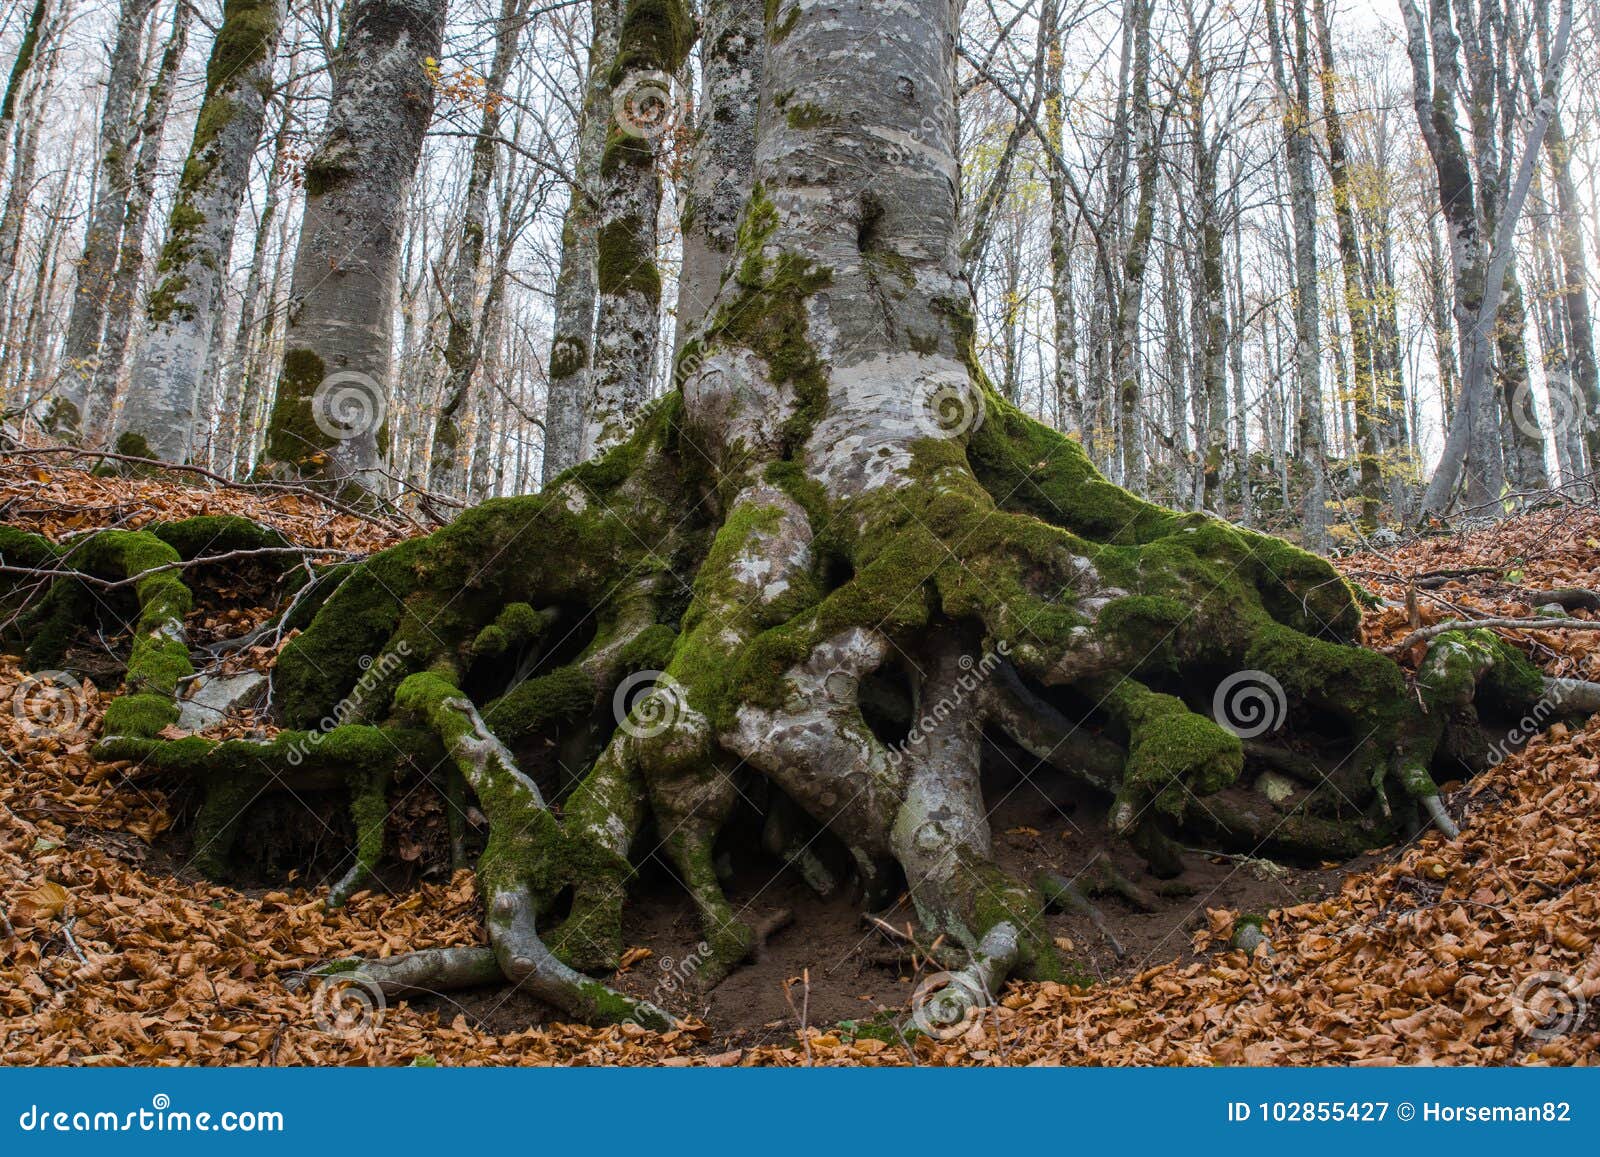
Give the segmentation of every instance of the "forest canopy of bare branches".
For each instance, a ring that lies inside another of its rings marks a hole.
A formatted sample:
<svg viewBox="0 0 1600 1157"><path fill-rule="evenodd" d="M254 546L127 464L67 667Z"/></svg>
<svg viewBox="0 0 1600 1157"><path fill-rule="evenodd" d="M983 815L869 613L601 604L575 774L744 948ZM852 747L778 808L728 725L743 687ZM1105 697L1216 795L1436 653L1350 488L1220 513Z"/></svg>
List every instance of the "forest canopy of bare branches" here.
<svg viewBox="0 0 1600 1157"><path fill-rule="evenodd" d="M1442 457L1459 474L1464 450L1444 453L1470 378L1487 400L1474 450L1517 492L1586 475L1600 414L1592 324L1600 147L1594 100L1597 10L1586 2L1248 3L967 3L957 49L962 271L977 293L977 355L998 389L1028 412L1079 438L1112 479L1156 500L1278 529L1301 525L1314 543L1445 508L1454 489L1426 487ZM130 430L161 456L244 478L271 456L269 429L294 299L294 265L349 13L338 4L255 5L44 0L7 7L0 44L10 68L0 148L0 370L11 427L25 437L71 428L88 444L108 447ZM638 114L660 178L646 237L662 288L640 300L629 382L608 386L629 410L673 385L673 356L699 315L675 283L685 255L684 213L706 197L702 86L741 64L696 44L667 78L622 91L588 60L606 58L621 11L592 3L459 2L410 8L439 22L406 80L431 106L414 171L396 176L390 305L346 401L384 422L383 489L449 503L530 491L578 456L597 405L591 375L600 292L593 264L604 125L617 98ZM195 123L225 70L248 64L262 98L236 130L219 189L190 190L206 126ZM225 217L194 244L183 237L197 190ZM248 62L216 39L228 19L263 42ZM177 357L181 417L157 369ZM176 327L162 313L176 283L186 286ZM704 243L689 229L687 261L703 261ZM1494 257L1502 257L1490 306L1484 287Z"/></svg>

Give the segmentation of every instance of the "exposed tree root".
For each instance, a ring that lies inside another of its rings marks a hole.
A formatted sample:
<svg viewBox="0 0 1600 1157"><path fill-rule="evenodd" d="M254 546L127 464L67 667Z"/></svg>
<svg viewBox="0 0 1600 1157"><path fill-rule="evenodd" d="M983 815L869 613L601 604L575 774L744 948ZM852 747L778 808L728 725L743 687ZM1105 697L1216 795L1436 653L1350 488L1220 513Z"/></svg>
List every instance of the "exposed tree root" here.
<svg viewBox="0 0 1600 1157"><path fill-rule="evenodd" d="M179 691L194 670L183 623L192 601L180 562L197 555L192 531L100 532L64 546L5 530L0 555L18 569L77 572L124 585L101 591L135 623L124 692L109 709L99 754L195 782L206 795L193 829L196 865L225 874L234 836L263 792L337 789L348 793L357 838L328 902L369 885L384 856L390 785L404 771L440 782L458 860L467 849L464 813L473 803L489 821L477 869L490 943L338 965L394 994L510 980L574 1017L666 1025L666 1015L589 977L616 969L636 838L648 825L699 914L707 948L697 982L714 986L775 930L745 923L725 897L714 848L754 775L766 849L826 896L854 877L866 908L885 907L908 885L920 928L941 944L951 1005L993 998L1009 975L1064 976L1041 917L1047 902L1077 907L1110 936L1090 897L1111 893L1138 907L1150 899L1102 858L1079 880L1013 881L995 863L982 787L985 751L1021 749L1038 775L1065 775L1108 798L1113 834L1130 840L1159 876L1180 870L1178 833L1196 832L1224 847L1315 859L1349 856L1407 833L1423 816L1453 836L1434 775L1458 778L1490 759L1477 712L1513 718L1600 709L1600 685L1542 678L1518 652L1486 630L1438 633L1412 686L1389 658L1353 646L1357 597L1324 562L1274 539L1146 505L1099 479L1075 446L989 397L989 418L966 442L920 441L900 467L916 484L832 500L782 460L757 473L709 474L675 397L656 407L633 440L536 497L487 503L442 529L307 584L281 570L302 634L285 648L272 677L272 705L288 729L261 743L170 737ZM60 659L76 625L100 612L73 576L14 575L0 596L42 666ZM1294 794L1281 803L1250 789L1246 768L1286 775Z"/></svg>

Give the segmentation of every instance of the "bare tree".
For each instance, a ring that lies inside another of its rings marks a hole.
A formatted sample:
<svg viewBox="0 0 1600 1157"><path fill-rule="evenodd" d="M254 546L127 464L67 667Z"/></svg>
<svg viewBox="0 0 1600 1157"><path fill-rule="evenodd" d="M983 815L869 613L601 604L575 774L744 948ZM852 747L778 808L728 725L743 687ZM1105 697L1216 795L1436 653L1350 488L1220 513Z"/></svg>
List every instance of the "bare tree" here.
<svg viewBox="0 0 1600 1157"><path fill-rule="evenodd" d="M145 24L156 0L121 0L113 43L108 48L109 69L100 116L99 151L93 204L76 273L76 283L62 351L63 372L43 417L46 429L65 437L78 437L91 419L90 404L109 405L111 399L92 399L91 393L126 206L132 170L133 101L140 81L141 45Z"/></svg>

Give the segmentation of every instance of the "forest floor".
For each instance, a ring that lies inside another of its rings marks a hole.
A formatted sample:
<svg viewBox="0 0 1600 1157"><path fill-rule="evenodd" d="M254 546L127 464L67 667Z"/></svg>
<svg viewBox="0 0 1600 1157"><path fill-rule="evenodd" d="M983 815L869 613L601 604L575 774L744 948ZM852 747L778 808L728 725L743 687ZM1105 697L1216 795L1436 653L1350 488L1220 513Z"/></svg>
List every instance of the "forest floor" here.
<svg viewBox="0 0 1600 1157"><path fill-rule="evenodd" d="M647 862L624 918L628 965L610 981L683 1017L675 1032L561 1025L537 1002L505 987L391 1003L361 1032L336 1036L318 1026L312 993L283 979L329 958L483 941L471 873L425 873L443 833L440 805L421 792L395 819L396 870L341 911L327 911L310 872L233 888L209 884L185 869L181 816L194 802L129 765L98 765L89 754L107 696L86 681L78 727L46 732L30 723L38 689L15 657L0 657L0 1021L5 1062L43 1064L1191 1064L1596 1063L1600 1043L1600 716L1579 732L1558 725L1468 784L1443 785L1464 835L1451 843L1432 833L1344 864L1298 866L1194 852L1177 885L1152 881L1132 854L1105 838L1100 805L1063 787L1058 795L1020 783L991 785L998 859L1020 876L1048 867L1071 878L1102 854L1147 894L1149 911L1102 898L1103 931L1083 916L1051 916L1057 942L1098 981L1090 987L1017 983L955 1037L936 1041L904 1027L923 962L844 899L819 900L791 875L737 864L729 896L754 919L783 907L794 917L757 959L705 996L682 983L700 937L686 896L663 867ZM1392 647L1416 624L1483 615L1529 615L1543 589L1600 587L1600 511L1567 506L1530 513L1476 533L1431 537L1338 560L1347 575L1392 604L1367 616L1368 645ZM86 530L226 511L271 523L299 545L372 551L419 530L369 521L299 494L101 477L50 464L0 464L0 521L60 538ZM1600 680L1600 632L1552 629L1511 634L1547 673ZM271 615L250 589L221 584L197 590L192 639L232 637ZM1262 913L1272 952L1230 950L1227 939L1240 913ZM71 663L115 686L117 638ZM233 662L265 667L274 647L243 651ZM914 918L906 908L885 916L896 927Z"/></svg>

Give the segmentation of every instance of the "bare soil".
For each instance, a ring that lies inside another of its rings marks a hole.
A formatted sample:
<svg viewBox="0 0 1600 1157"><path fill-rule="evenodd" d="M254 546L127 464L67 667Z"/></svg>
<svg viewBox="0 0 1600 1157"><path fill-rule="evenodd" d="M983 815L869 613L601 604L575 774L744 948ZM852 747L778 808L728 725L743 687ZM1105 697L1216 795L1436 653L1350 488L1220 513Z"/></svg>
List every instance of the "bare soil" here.
<svg viewBox="0 0 1600 1157"><path fill-rule="evenodd" d="M649 999L677 1015L698 1017L713 1029L705 1051L790 1042L803 1021L814 1028L905 1012L922 973L939 965L913 959L911 950L868 924L848 887L826 899L817 897L794 870L765 861L739 865L726 887L731 903L754 926L786 910L791 920L771 936L756 957L707 994L696 990L691 976L701 935L693 907L681 885L658 863L649 864L631 894L624 920L625 943L651 952L609 980L616 988ZM1098 981L1128 977L1157 962L1190 958L1191 934L1205 924L1208 907L1261 913L1335 893L1346 873L1373 866L1370 858L1312 869L1197 853L1185 854L1185 872L1173 881L1156 880L1135 853L1106 835L1104 808L1048 789L1061 786L1023 779L993 792L989 800L998 863L1020 879L1045 869L1073 879L1100 853L1157 902L1148 914L1110 894L1093 900L1124 952L1120 958L1087 916L1052 912L1047 924L1069 959ZM503 987L414 1000L419 1008L435 1007L446 1021L461 1013L473 1027L496 1033L513 1032L551 1019L548 1009L527 995ZM906 896L878 916L900 929L917 920Z"/></svg>

